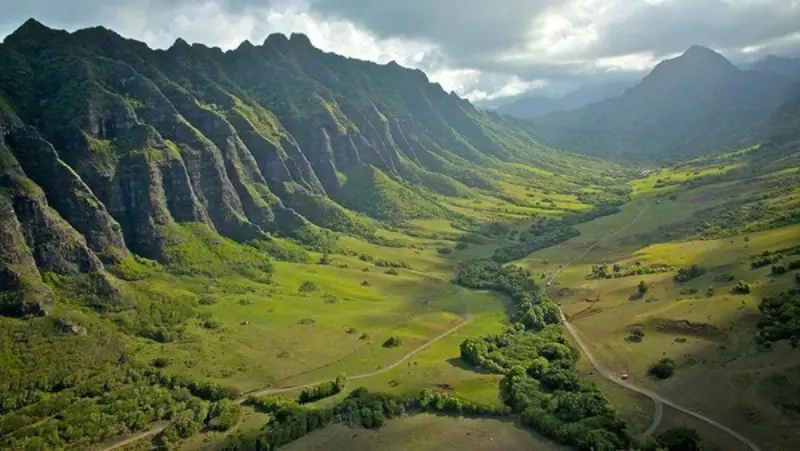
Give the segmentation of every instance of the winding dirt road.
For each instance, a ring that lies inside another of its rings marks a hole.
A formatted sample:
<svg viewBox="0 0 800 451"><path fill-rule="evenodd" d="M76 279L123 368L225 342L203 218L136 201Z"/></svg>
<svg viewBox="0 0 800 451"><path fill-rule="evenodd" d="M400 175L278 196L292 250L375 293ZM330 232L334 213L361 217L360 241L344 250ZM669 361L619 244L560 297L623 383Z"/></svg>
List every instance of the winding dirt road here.
<svg viewBox="0 0 800 451"><path fill-rule="evenodd" d="M635 385L617 376L613 371L599 363L581 338L576 328L569 322L560 305L559 306L559 314L565 327L594 369L604 378L622 387L645 396L653 402L654 406L653 420L644 435L650 435L656 430L662 419L665 405L701 420L729 434L746 445L753 451L760 451L758 445L730 428L710 418L675 403L650 390ZM641 217L648 207L647 199L643 199L644 205L637 215L631 222L610 234L598 239L591 244L579 255L553 272L540 292L545 293L547 289L563 270L583 258L598 246L600 242L609 239L635 224Z"/></svg>
<svg viewBox="0 0 800 451"><path fill-rule="evenodd" d="M369 378L389 371L397 367L405 362L415 355L448 336L468 324L471 318L468 314L462 322L409 352L400 359L387 366L374 371L347 377L347 381ZM259 396L276 394L306 388L326 382L331 378L321 380L299 385L275 388L270 388L250 393L246 396L236 401L242 403L246 400L248 396Z"/></svg>
<svg viewBox="0 0 800 451"><path fill-rule="evenodd" d="M404 363L417 354L450 335L460 329L471 321L471 317L468 304L466 304L466 311L463 321L416 348L407 353L400 359L387 366L371 372L350 376L346 379L349 381L364 379L384 373L396 368ZM134 442L157 434L164 430L168 425L167 423L133 435L128 437L107 445L100 445L97 451L111 451L117 449ZM249 396L260 396L276 394L307 388L330 380L330 378L299 385L275 388L269 388L252 392L236 400L237 403L242 404L246 401Z"/></svg>

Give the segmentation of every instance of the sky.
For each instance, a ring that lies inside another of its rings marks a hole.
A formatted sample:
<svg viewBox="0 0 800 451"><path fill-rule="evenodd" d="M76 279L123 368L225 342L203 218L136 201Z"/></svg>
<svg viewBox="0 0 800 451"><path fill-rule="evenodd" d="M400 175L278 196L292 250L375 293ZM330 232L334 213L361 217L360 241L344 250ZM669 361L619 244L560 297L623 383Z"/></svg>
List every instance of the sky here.
<svg viewBox="0 0 800 451"><path fill-rule="evenodd" d="M351 57L386 63L390 61L425 71L430 79L480 105L529 94L560 95L585 84L629 81L633 84L661 60L678 55L693 44L711 47L740 65L770 54L792 56L800 54L800 0L0 0L0 37L4 37L32 17L50 27L71 30L100 25L158 48L168 48L177 38L233 50L245 39L259 45L271 33L305 32L316 47Z"/></svg>

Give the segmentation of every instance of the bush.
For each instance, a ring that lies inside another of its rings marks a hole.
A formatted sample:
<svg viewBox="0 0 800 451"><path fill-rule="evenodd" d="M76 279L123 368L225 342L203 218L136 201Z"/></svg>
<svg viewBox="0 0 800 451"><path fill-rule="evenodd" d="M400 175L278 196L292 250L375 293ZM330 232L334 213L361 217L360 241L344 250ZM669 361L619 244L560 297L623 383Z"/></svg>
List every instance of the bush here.
<svg viewBox="0 0 800 451"><path fill-rule="evenodd" d="M659 435L657 439L661 446L665 448L669 451L701 451L701 437L695 430L684 426L678 426L670 429Z"/></svg>
<svg viewBox="0 0 800 451"><path fill-rule="evenodd" d="M436 250L439 254L444 255L450 254L454 251L453 250L452 248L440 248Z"/></svg>
<svg viewBox="0 0 800 451"><path fill-rule="evenodd" d="M699 277L707 272L705 268L696 264L695 264L688 268L683 268L679 269L677 274L674 277L674 281L679 283L688 281L693 279Z"/></svg>
<svg viewBox="0 0 800 451"><path fill-rule="evenodd" d="M398 276L399 274L399 273L395 268L391 268L388 270L384 272L389 275Z"/></svg>
<svg viewBox="0 0 800 451"><path fill-rule="evenodd" d="M740 280L732 289L732 293L737 294L747 294L751 293L751 288L750 284L746 283L745 282Z"/></svg>
<svg viewBox="0 0 800 451"><path fill-rule="evenodd" d="M649 285L644 281L640 281L638 285L637 286L637 290L640 295L643 296L649 291Z"/></svg>
<svg viewBox="0 0 800 451"><path fill-rule="evenodd" d="M672 359L664 358L657 363L651 366L648 372L652 375L660 379L667 379L673 375L676 367L675 363Z"/></svg>
<svg viewBox="0 0 800 451"><path fill-rule="evenodd" d="M238 422L242 414L241 406L237 403L228 399L224 399L213 404L209 411L207 423L210 428L223 431L233 428Z"/></svg>
<svg viewBox="0 0 800 451"><path fill-rule="evenodd" d="M785 265L781 264L777 264L772 266L771 270L771 274L774 275L781 275L787 273L789 270Z"/></svg>
<svg viewBox="0 0 800 451"><path fill-rule="evenodd" d="M200 305L212 305L216 303L216 301L214 298L208 297L203 297L198 300Z"/></svg>
<svg viewBox="0 0 800 451"><path fill-rule="evenodd" d="M304 281L300 286L298 291L302 294L309 294L314 292L318 289L317 285L313 282L309 281Z"/></svg>
<svg viewBox="0 0 800 451"><path fill-rule="evenodd" d="M398 346L401 344L401 340L397 337L395 336L391 336L384 342L382 346L388 348L393 348Z"/></svg>
<svg viewBox="0 0 800 451"><path fill-rule="evenodd" d="M341 374L334 379L334 380L303 389L298 398L298 402L301 404L305 404L329 397L339 393L346 387L346 375Z"/></svg>
<svg viewBox="0 0 800 451"><path fill-rule="evenodd" d="M715 282L726 283L732 282L736 279L735 278L734 274L728 272L717 275L714 279Z"/></svg>
<svg viewBox="0 0 800 451"><path fill-rule="evenodd" d="M319 263L321 265L330 265L332 261L329 255L330 254L325 254L320 258Z"/></svg>
<svg viewBox="0 0 800 451"><path fill-rule="evenodd" d="M468 243L467 243L463 241L459 241L455 246L455 249L460 250L464 250L468 248L469 247Z"/></svg>

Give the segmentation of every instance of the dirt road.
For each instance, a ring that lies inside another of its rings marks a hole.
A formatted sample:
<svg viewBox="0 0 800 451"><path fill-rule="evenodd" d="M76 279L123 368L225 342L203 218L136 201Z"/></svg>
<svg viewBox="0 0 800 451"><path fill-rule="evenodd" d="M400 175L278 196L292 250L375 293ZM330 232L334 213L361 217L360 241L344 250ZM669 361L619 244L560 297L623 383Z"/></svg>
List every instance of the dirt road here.
<svg viewBox="0 0 800 451"><path fill-rule="evenodd" d="M621 378L608 368L600 364L582 340L577 330L567 319L560 305L559 314L566 329L596 371L604 378L624 388L648 397L654 403L654 411L653 420L644 435L650 435L656 430L662 419L664 407L666 405L701 420L726 432L746 445L753 451L760 451L758 445L737 432L718 422L699 413L683 407L667 399L652 391L635 385ZM563 270L581 259L595 249L599 243L614 236L635 224L641 217L648 207L647 199L643 199L644 205L637 215L631 222L619 229L593 242L579 255L555 271L542 289L543 294L547 289Z"/></svg>

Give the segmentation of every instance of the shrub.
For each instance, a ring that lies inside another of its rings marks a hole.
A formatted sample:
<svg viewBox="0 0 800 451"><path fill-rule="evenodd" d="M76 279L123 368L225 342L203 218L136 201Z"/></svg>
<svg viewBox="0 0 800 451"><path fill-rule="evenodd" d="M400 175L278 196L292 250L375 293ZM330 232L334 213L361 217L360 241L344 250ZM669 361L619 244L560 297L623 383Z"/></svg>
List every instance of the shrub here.
<svg viewBox="0 0 800 451"><path fill-rule="evenodd" d="M238 422L242 414L241 406L237 403L228 399L223 399L213 404L209 411L207 422L209 428L224 431L233 428Z"/></svg>
<svg viewBox="0 0 800 451"><path fill-rule="evenodd" d="M648 372L652 375L660 379L666 379L670 377L674 374L675 368L675 363L672 359L664 358L655 364L651 366Z"/></svg>
<svg viewBox="0 0 800 451"><path fill-rule="evenodd" d="M751 293L751 288L750 284L740 280L732 289L732 293L737 294L747 294Z"/></svg>
<svg viewBox="0 0 800 451"><path fill-rule="evenodd" d="M401 340L397 337L395 336L391 336L384 342L382 346L388 348L393 348L398 346L401 344Z"/></svg>
<svg viewBox="0 0 800 451"><path fill-rule="evenodd" d="M649 291L649 285L644 281L640 281L638 285L637 286L637 290L640 295L643 296Z"/></svg>
<svg viewBox="0 0 800 451"><path fill-rule="evenodd" d="M444 255L450 254L454 251L453 250L452 248L440 248L436 250L439 254Z"/></svg>
<svg viewBox="0 0 800 451"><path fill-rule="evenodd" d="M661 446L669 451L701 451L701 438L697 431L685 426L679 426L670 429L659 435L657 439Z"/></svg>
<svg viewBox="0 0 800 451"><path fill-rule="evenodd" d="M345 388L346 382L346 375L341 374L332 381L325 382L302 390L298 398L298 402L301 404L305 404L329 397L339 393Z"/></svg>
<svg viewBox="0 0 800 451"><path fill-rule="evenodd" d="M674 277L674 281L679 283L688 281L701 276L707 271L704 267L695 264L688 268L683 268L679 269L677 274Z"/></svg>
<svg viewBox="0 0 800 451"><path fill-rule="evenodd" d="M459 250L463 250L468 248L469 246L466 242L462 241L460 241L455 245L455 249Z"/></svg>
<svg viewBox="0 0 800 451"><path fill-rule="evenodd" d="M321 265L330 265L332 261L329 255L327 254L325 254L320 258L319 263Z"/></svg>
<svg viewBox="0 0 800 451"><path fill-rule="evenodd" d="M300 286L298 291L302 294L308 294L317 291L318 287L317 286L314 282L308 281L304 281Z"/></svg>
<svg viewBox="0 0 800 451"><path fill-rule="evenodd" d="M399 273L395 268L391 268L384 272L389 275L398 276L399 274Z"/></svg>
<svg viewBox="0 0 800 451"><path fill-rule="evenodd" d="M714 281L716 282L725 283L732 282L736 279L735 278L734 274L727 272L715 276Z"/></svg>
<svg viewBox="0 0 800 451"><path fill-rule="evenodd" d="M216 303L216 301L214 298L208 297L203 297L198 300L200 305L212 305Z"/></svg>
<svg viewBox="0 0 800 451"><path fill-rule="evenodd" d="M781 264L777 264L772 266L771 270L771 274L774 275L781 275L787 273L789 270L785 265Z"/></svg>

